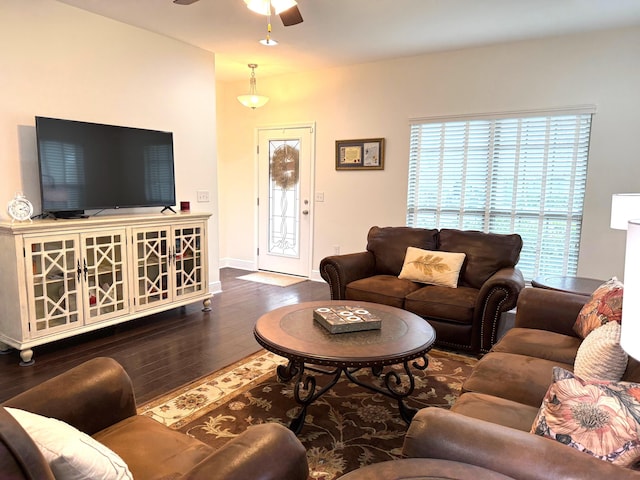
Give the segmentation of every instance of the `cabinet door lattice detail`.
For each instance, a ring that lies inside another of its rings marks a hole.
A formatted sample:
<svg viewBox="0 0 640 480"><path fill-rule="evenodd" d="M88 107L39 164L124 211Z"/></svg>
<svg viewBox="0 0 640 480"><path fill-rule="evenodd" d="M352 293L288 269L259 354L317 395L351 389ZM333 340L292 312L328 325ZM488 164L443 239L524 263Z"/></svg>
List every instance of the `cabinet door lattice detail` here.
<svg viewBox="0 0 640 480"><path fill-rule="evenodd" d="M175 243L175 252L176 294L178 297L201 292L205 289L204 281L202 251L201 247L202 237L202 232L200 227L188 227L174 229Z"/></svg>
<svg viewBox="0 0 640 480"><path fill-rule="evenodd" d="M129 308L124 262L126 245L125 244L125 230L96 235L83 235L84 253L84 260L83 271L86 284L85 303L86 313L85 317L89 322L98 319L102 320L120 315Z"/></svg>
<svg viewBox="0 0 640 480"><path fill-rule="evenodd" d="M73 327L79 320L79 256L77 240L71 236L66 237L61 236L54 239L50 238L32 238L25 240L26 252L32 266L33 274L29 279L30 286L29 290L30 298L29 307L32 311L31 335L36 336L45 335L57 330Z"/></svg>
<svg viewBox="0 0 640 480"><path fill-rule="evenodd" d="M169 242L169 229L154 229L136 231L135 242L136 242L137 288L136 296L138 300L138 305L142 307L170 300L169 293L169 274L170 258L168 246Z"/></svg>

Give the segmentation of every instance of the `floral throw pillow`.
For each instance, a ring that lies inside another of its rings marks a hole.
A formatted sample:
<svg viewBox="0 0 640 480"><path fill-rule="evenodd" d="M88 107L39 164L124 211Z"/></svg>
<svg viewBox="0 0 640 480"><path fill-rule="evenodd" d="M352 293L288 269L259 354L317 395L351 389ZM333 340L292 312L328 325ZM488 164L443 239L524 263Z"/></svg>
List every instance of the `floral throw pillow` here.
<svg viewBox="0 0 640 480"><path fill-rule="evenodd" d="M581 310L572 329L582 338L586 338L588 334L596 328L603 325L608 322L612 321L621 322L622 310L623 284L614 276L595 290L588 301Z"/></svg>
<svg viewBox="0 0 640 480"><path fill-rule="evenodd" d="M541 407L532 426L531 433L550 438L606 461L625 467L631 467L640 456L640 384L627 382L585 381L558 366L553 368L553 381L546 394Z"/></svg>

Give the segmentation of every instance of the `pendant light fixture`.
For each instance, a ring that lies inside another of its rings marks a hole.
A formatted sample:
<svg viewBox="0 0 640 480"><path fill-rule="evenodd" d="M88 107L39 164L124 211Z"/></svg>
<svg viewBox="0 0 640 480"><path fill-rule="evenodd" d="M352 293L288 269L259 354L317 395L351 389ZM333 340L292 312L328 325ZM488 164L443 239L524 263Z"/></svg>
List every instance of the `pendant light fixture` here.
<svg viewBox="0 0 640 480"><path fill-rule="evenodd" d="M256 87L255 69L259 65L251 63L253 64L248 64L248 66L251 70L250 83L250 88L248 94L238 96L237 98L240 103L249 108L254 109L261 107L269 101L269 97L257 94Z"/></svg>

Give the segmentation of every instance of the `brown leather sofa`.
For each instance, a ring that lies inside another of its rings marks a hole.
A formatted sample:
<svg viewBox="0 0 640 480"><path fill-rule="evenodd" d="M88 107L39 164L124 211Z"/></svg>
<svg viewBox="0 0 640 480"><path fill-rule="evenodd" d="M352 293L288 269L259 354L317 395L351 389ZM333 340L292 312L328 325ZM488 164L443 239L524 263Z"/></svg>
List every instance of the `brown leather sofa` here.
<svg viewBox="0 0 640 480"><path fill-rule="evenodd" d="M524 283L521 272L515 267L522 247L522 239L518 234L504 235L449 229L427 229L407 227L374 227L368 231L366 252L326 257L320 262L320 275L329 284L332 300L359 300L390 305L416 313L429 321L437 333L436 345L471 353L485 353L497 341L499 320L502 313L513 308ZM457 288L424 284L398 278L403 266L406 250L411 246L426 250L465 253L466 258L461 269Z"/></svg>
<svg viewBox="0 0 640 480"><path fill-rule="evenodd" d="M127 464L134 478L141 480L150 479L219 479L229 480L307 479L309 473L305 449L290 430L278 424L266 424L252 427L216 451L204 443L169 428L148 417L136 415L136 406L130 378L119 364L113 359L102 357L90 360L7 401L2 405L20 409L61 420L88 434L118 454ZM53 473L33 441L15 420L4 408L0 408L0 477L10 479L54 480Z"/></svg>
<svg viewBox="0 0 640 480"><path fill-rule="evenodd" d="M640 479L640 472L614 465L552 440L529 433L531 427L552 379L552 367L559 366L571 371L581 341L574 333L572 327L580 310L589 297L536 288L528 288L520 293L514 327L480 360L463 386L463 393L450 410L431 408L420 410L413 419L405 439L403 451L407 457L423 457L455 461L482 467L514 478L530 480L614 478L618 480ZM640 362L630 358L622 380L640 383Z"/></svg>

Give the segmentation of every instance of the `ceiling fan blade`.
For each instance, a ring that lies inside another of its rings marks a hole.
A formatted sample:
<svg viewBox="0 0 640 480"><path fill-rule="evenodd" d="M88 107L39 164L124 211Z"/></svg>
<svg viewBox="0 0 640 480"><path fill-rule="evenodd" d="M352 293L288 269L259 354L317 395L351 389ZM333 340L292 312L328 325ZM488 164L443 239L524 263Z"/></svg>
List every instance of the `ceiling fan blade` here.
<svg viewBox="0 0 640 480"><path fill-rule="evenodd" d="M200 0L173 0L173 3L180 5L190 5Z"/></svg>
<svg viewBox="0 0 640 480"><path fill-rule="evenodd" d="M299 9L297 5L294 6L280 13L279 15L281 19L284 26L289 26L298 24L304 22Z"/></svg>

